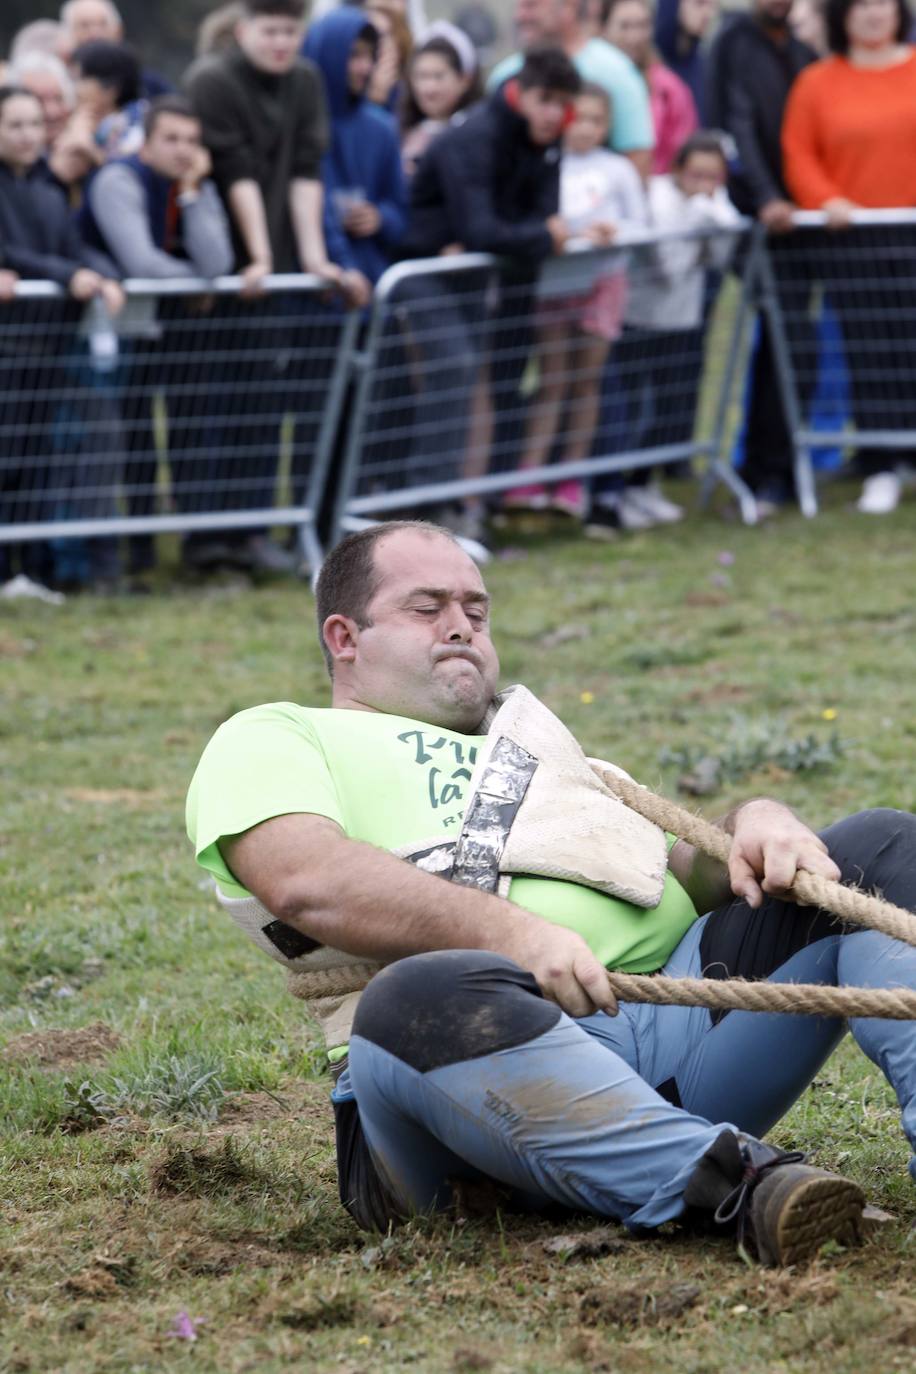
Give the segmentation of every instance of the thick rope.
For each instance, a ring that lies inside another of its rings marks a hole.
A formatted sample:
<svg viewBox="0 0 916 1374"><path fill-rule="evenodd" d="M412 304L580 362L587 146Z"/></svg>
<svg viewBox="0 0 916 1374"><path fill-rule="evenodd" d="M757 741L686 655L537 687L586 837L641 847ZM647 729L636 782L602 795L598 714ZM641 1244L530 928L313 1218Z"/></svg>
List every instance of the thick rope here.
<svg viewBox="0 0 916 1374"><path fill-rule="evenodd" d="M881 898L799 869L791 886L792 897L802 905L821 908L844 921L872 928L910 945L916 946L916 915ZM626 778L601 770L602 780L628 807L663 829L680 837L715 859L727 864L732 838L719 827Z"/></svg>
<svg viewBox="0 0 916 1374"><path fill-rule="evenodd" d="M905 989L875 989L791 983L753 982L737 979L725 980L638 975L615 971L608 973L609 983L616 996L623 1001L701 1007L722 1010L733 1009L847 1018L857 1016L907 1020L916 1018L916 991ZM290 973L289 990L293 995L307 1000L342 996L361 991L380 966L351 965L311 972Z"/></svg>
<svg viewBox="0 0 916 1374"><path fill-rule="evenodd" d="M905 1020L916 1019L916 991L905 989L880 989L728 979L676 978L609 971L608 978L614 994L623 1001L701 1007L717 1010L744 1010L835 1017L874 1017ZM872 928L916 947L916 915L880 898L800 869L791 886L792 897L802 905L821 908L845 922ZM719 827L630 780L604 770L596 769L607 787L631 809L669 833L673 833L715 859L727 864L732 838ZM382 965L367 963L290 974L289 991L302 999L340 998L362 990Z"/></svg>

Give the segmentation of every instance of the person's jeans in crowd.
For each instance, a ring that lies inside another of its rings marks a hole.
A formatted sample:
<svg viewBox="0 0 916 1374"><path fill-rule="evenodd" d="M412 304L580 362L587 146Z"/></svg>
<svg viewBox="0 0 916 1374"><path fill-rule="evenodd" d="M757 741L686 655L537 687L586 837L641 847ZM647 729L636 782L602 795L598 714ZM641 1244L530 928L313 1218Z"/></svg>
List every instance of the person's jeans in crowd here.
<svg viewBox="0 0 916 1374"><path fill-rule="evenodd" d="M745 452L741 475L755 493L779 503L789 498L794 490L793 445L779 373L770 317L765 312L761 317L758 345L753 357L746 419ZM813 287L824 251L824 234L802 230L786 235L770 235L766 242L775 296L794 374L801 414L807 416L817 382L817 331L810 312Z"/></svg>
<svg viewBox="0 0 916 1374"><path fill-rule="evenodd" d="M3 305L3 331L0 355L0 527L49 520L54 483L53 422L65 378L65 355L78 323L80 308L73 302L21 300ZM48 541L0 543L0 582L19 571L40 582L50 581L53 575L53 557Z"/></svg>
<svg viewBox="0 0 916 1374"><path fill-rule="evenodd" d="M408 486L455 479L464 475L474 386L483 360L486 277L477 271L471 275L421 275L403 279L396 288L389 307L399 322L413 400L409 442L402 477Z"/></svg>

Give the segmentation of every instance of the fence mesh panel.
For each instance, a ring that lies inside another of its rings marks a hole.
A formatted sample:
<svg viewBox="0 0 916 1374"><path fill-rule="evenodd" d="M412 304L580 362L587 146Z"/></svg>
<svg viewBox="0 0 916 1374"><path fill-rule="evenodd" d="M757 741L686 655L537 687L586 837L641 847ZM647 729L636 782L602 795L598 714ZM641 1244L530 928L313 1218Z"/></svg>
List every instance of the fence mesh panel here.
<svg viewBox="0 0 916 1374"><path fill-rule="evenodd" d="M283 289L249 301L232 292L151 294L132 290L124 313L114 324L92 306L84 315L68 301L22 298L0 308L0 539L9 541L78 529L84 533L255 524L266 515L278 523L293 523L316 494L316 461L336 419L329 411L341 402L340 371L353 338L352 321L311 284L289 279Z"/></svg>
<svg viewBox="0 0 916 1374"><path fill-rule="evenodd" d="M725 353L706 365L708 331L739 233L713 232L689 236L663 236L600 253L573 254L550 262L538 276L496 266L486 258L401 265L380 287L370 328L367 361L350 428L347 464L337 510L340 521L475 495L503 492L506 503L554 504L573 511L629 482L645 482L653 465L686 465L697 452L711 453L718 445L724 413L718 395L729 380L725 363L735 352L735 305L720 316L716 336ZM703 442L698 441L697 424L701 409L709 430ZM581 486L588 477L592 496Z"/></svg>
<svg viewBox="0 0 916 1374"><path fill-rule="evenodd" d="M803 226L781 240L770 240L766 252L768 300L771 321L781 333L783 350L782 381L797 445L806 448L839 448L844 452L855 451L864 472L883 469L916 451L916 390L913 386L916 351L916 223L867 222L834 232L815 224Z"/></svg>

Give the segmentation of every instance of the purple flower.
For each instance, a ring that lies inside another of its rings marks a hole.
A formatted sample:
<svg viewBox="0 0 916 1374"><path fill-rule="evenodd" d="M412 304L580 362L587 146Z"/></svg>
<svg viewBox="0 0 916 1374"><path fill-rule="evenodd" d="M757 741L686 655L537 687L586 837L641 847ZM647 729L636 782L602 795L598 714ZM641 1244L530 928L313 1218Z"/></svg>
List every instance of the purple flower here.
<svg viewBox="0 0 916 1374"><path fill-rule="evenodd" d="M205 1319L199 1317L194 1319L185 1311L181 1311L174 1319L172 1328L166 1334L171 1337L195 1342L198 1338L198 1326L202 1325Z"/></svg>
<svg viewBox="0 0 916 1374"><path fill-rule="evenodd" d="M727 550L723 550L717 556L717 561L719 565L725 567L732 566L735 562L735 556L733 552Z"/></svg>

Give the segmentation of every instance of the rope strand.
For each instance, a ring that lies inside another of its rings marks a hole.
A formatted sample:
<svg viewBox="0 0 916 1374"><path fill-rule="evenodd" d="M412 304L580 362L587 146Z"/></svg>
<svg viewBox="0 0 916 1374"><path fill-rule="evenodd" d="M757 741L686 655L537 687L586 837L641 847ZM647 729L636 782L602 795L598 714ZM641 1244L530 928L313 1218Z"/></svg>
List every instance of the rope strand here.
<svg viewBox="0 0 916 1374"><path fill-rule="evenodd" d="M916 1019L916 991L904 988L881 989L729 979L679 978L608 971L610 986L620 1001L703 1007L715 1010L743 1010L834 1017L874 1017L904 1020ZM881 898L799 869L791 887L792 896L801 904L825 910L844 922L875 929L909 945L916 946L916 915ZM596 769L605 784L625 805L665 831L672 833L723 864L727 864L732 838L719 827L628 779L601 769ZM291 971L288 990L295 996L308 1000L318 998L341 998L362 990L382 965L367 963L312 971Z"/></svg>
<svg viewBox="0 0 916 1374"><path fill-rule="evenodd" d="M912 946L916 946L916 915L881 898L804 870L798 870L791 887L792 896L802 905L817 907L829 912L845 922L872 928ZM658 796L629 779L601 770L601 779L628 807L668 832L674 833L711 857L727 865L732 838L719 827L667 799Z"/></svg>

